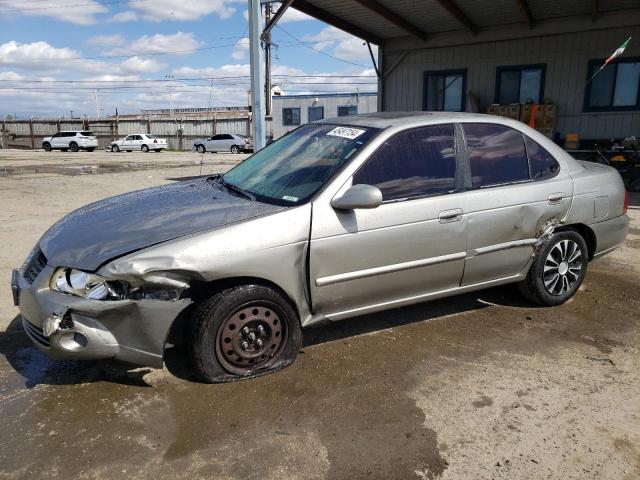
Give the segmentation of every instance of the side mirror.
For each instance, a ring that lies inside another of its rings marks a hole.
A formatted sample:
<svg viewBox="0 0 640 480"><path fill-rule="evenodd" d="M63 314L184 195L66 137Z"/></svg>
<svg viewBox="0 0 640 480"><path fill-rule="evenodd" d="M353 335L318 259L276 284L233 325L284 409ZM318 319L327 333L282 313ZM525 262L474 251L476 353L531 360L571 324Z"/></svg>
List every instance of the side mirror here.
<svg viewBox="0 0 640 480"><path fill-rule="evenodd" d="M376 186L362 184L358 184L351 187L339 197L332 198L331 205L334 209L341 210L366 209L376 208L382 204L382 193Z"/></svg>

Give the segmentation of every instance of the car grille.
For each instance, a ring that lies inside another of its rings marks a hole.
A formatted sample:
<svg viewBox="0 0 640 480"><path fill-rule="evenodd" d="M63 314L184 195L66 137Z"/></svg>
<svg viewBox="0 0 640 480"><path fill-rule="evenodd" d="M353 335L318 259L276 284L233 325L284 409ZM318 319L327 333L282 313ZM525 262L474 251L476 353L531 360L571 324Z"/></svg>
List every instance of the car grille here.
<svg viewBox="0 0 640 480"><path fill-rule="evenodd" d="M42 329L32 324L27 320L23 318L23 325L26 333L32 340L45 347L48 348L50 347L50 342L48 338L44 334Z"/></svg>
<svg viewBox="0 0 640 480"><path fill-rule="evenodd" d="M38 248L33 257L29 262L26 267L23 273L24 278L31 284L37 277L47 264L47 259L44 255L42 251Z"/></svg>

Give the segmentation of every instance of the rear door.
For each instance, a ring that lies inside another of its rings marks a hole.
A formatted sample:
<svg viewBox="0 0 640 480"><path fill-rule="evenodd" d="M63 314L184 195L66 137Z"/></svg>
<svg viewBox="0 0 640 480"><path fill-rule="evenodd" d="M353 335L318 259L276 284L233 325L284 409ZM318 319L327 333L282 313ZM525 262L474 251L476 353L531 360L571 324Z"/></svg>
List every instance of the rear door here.
<svg viewBox="0 0 640 480"><path fill-rule="evenodd" d="M564 218L570 206L573 193L573 182L568 173L540 144L518 130L505 125L490 123L462 123L461 127L465 141L469 170L467 181L469 190L465 195L464 208L467 218L468 244L462 285L466 286L511 277L521 273L531 258L535 242L548 223Z"/></svg>
<svg viewBox="0 0 640 480"><path fill-rule="evenodd" d="M420 127L400 132L384 142L366 161L340 191L344 190L352 184L369 184L377 187L383 192L383 204L376 209L344 211L334 210L324 196L314 203L310 250L311 297L314 311L336 319L378 309L433 293L457 288L461 280L466 253L465 218L462 211L464 193L459 193L456 187L459 183L457 150L453 124Z"/></svg>

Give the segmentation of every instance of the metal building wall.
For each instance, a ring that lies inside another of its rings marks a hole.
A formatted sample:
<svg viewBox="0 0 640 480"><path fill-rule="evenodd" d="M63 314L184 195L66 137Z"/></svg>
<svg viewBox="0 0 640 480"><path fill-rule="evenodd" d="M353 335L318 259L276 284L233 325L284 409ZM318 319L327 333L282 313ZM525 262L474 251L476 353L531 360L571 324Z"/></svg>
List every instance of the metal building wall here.
<svg viewBox="0 0 640 480"><path fill-rule="evenodd" d="M274 96L272 102L272 126L273 138L276 139L288 132L298 127L296 126L287 126L283 125L283 108L292 107L296 107L300 108L301 124L308 124L308 107L324 106L324 118L337 117L338 106L347 106L358 105L358 113L369 113L377 111L377 93L366 93L335 94L331 95L296 95Z"/></svg>
<svg viewBox="0 0 640 480"><path fill-rule="evenodd" d="M603 28L597 29L598 21L583 28L582 20L565 21L543 27L540 35L536 35L536 29L529 30L522 26L494 33L492 40L482 41L481 33L475 40L460 41L460 36L454 36L431 48L419 48L419 42L404 39L388 41L382 53L383 61L387 69L407 50L407 55L384 80L383 110L398 111L423 110L423 80L425 71L432 71L467 68L467 92L471 92L480 98L481 112L495 100L496 67L546 63L544 97L558 105L558 119L556 130L562 133L579 133L582 138L617 138L640 134L640 111L612 112L583 112L584 95L589 60L607 58L627 37L633 36L632 43L625 53L625 57L640 57L640 19L635 14L624 21L617 20L614 26L603 21ZM518 36L515 28L526 29L527 38L515 38L500 40L499 36Z"/></svg>

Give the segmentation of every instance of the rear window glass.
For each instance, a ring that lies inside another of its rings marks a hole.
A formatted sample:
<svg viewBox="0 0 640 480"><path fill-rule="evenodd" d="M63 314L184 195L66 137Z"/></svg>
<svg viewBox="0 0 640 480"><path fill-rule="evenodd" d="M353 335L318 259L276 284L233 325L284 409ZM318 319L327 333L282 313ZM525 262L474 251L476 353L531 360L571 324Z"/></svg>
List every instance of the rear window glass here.
<svg viewBox="0 0 640 480"><path fill-rule="evenodd" d="M502 125L486 123L462 123L471 168L472 182L472 187L481 187L530 180L529 167L523 136L520 132Z"/></svg>
<svg viewBox="0 0 640 480"><path fill-rule="evenodd" d="M89 131L83 131L79 133L83 136L94 136L93 132Z"/></svg>
<svg viewBox="0 0 640 480"><path fill-rule="evenodd" d="M525 136L525 142L531 170L531 176L533 180L543 180L555 176L559 170L559 164L550 153L536 142L530 138Z"/></svg>

